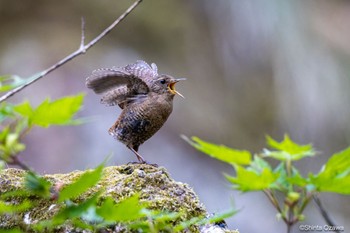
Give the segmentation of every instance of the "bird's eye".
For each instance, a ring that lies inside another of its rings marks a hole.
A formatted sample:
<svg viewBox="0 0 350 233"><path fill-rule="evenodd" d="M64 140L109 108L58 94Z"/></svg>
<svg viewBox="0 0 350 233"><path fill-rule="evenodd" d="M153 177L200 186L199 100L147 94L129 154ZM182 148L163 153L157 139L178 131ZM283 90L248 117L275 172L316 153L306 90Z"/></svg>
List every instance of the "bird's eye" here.
<svg viewBox="0 0 350 233"><path fill-rule="evenodd" d="M165 81L167 80L164 79L160 80L161 85L162 84L165 84L167 82Z"/></svg>

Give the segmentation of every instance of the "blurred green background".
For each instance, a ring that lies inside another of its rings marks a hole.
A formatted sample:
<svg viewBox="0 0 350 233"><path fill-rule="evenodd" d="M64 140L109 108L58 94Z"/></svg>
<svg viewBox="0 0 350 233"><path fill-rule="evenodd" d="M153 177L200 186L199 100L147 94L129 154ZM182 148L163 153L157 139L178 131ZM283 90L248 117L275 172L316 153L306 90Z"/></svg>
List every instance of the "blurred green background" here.
<svg viewBox="0 0 350 233"><path fill-rule="evenodd" d="M196 151L181 139L179 135L198 136L205 140L258 153L265 145L265 134L281 140L284 133L290 134L292 139L300 143L312 143L320 153L317 159L309 158L298 164L306 175L308 171L317 172L330 155L350 145L350 1L314 1L192 0L145 1L105 38L85 54L74 60L12 98L9 102L18 103L26 99L37 105L46 97L56 98L81 92L87 92L84 108L79 117L88 117L92 120L83 125L75 127L55 127L45 130L37 128L26 138L28 149L20 157L38 171L44 173L56 173L91 168L102 162L108 154L114 153L107 165L121 164L137 159L127 148L108 135L107 131L121 111L116 107L106 107L99 104L99 97L85 88L85 79L94 69L115 66L123 66L140 59L158 64L159 72L179 77L187 77L187 81L178 84L177 88L187 99L175 98L173 112L167 123L155 136L140 147L140 152L147 160L166 167L175 179L191 185L210 212L221 212L233 204L242 211L228 221L230 228L237 228L242 232L285 232L285 225L275 219L275 211L262 193L240 194L231 190L221 173L231 173L233 169ZM25 1L16 0L10 1L0 0L0 74L15 74L28 77L50 66L78 48L80 41L80 20L83 15L86 22L87 43L117 18L133 2L125 0ZM349 197L330 194L323 194L322 198L327 209L337 224L350 229L348 218L350 214ZM321 225L326 224L313 204L306 210L307 220L302 224Z"/></svg>

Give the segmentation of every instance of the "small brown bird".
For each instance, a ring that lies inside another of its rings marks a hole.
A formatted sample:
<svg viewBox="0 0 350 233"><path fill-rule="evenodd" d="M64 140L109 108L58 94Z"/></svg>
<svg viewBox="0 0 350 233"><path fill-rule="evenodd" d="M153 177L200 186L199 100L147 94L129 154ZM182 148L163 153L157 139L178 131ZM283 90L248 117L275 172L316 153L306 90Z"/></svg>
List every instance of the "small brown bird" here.
<svg viewBox="0 0 350 233"><path fill-rule="evenodd" d="M144 159L138 152L139 146L155 134L163 125L171 113L173 108L173 99L176 93L182 97L180 93L175 90L175 84L184 78L176 79L169 75L159 74L156 64L152 63L150 67L145 61L137 61L136 63L128 65L124 67L116 67L96 70L86 79L86 86L91 89L97 94L104 94L100 102L110 106L117 105L123 110L115 123L109 130L109 134L126 145L129 149L135 153L140 163L147 163Z"/></svg>

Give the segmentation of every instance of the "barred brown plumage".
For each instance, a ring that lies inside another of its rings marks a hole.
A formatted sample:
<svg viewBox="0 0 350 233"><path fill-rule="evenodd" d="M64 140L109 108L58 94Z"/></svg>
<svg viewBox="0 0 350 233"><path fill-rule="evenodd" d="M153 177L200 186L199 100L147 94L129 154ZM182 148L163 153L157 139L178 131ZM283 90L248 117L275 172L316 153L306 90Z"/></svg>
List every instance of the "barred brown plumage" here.
<svg viewBox="0 0 350 233"><path fill-rule="evenodd" d="M119 105L123 110L114 125L109 129L109 133L116 139L125 144L129 149L133 151L141 163L145 163L144 159L138 152L139 146L155 134L163 125L171 113L173 108L173 97L177 94L183 97L180 93L175 90L175 84L184 78L176 79L169 75L159 74L157 67L153 62L150 67L145 61L137 61L136 63L130 64L124 67L116 67L96 70L86 79L86 86L91 89L97 94L103 94L101 103L109 105Z"/></svg>

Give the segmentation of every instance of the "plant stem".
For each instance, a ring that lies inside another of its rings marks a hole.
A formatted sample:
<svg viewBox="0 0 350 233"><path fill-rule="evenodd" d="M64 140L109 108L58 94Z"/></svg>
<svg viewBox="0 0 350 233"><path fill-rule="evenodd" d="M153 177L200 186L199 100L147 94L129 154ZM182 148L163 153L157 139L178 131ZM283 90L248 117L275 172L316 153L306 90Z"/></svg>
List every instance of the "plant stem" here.
<svg viewBox="0 0 350 233"><path fill-rule="evenodd" d="M264 192L267 196L270 201L280 214L281 213L282 213L281 209L278 202L276 198L270 190L266 189L265 191L264 189Z"/></svg>
<svg viewBox="0 0 350 233"><path fill-rule="evenodd" d="M290 177L292 176L292 161L288 159L288 160L285 161L285 165L287 173L287 176ZM289 184L288 187L289 190L287 191L291 191L289 192L293 191L293 185L291 184Z"/></svg>
<svg viewBox="0 0 350 233"><path fill-rule="evenodd" d="M86 45L84 45L85 35L85 24L83 19L82 22L82 30L81 43L79 49L64 58L58 62L47 69L43 71L37 76L31 79L24 84L8 92L2 96L0 98L0 103L4 101L22 90L26 87L32 84L45 76L58 68L74 58L80 55L85 54L88 49L89 49L105 36L116 26L140 3L143 1L141 0L137 0L118 18L108 27L95 38L92 40Z"/></svg>
<svg viewBox="0 0 350 233"><path fill-rule="evenodd" d="M10 158L12 160L7 162L10 164L15 165L16 165L24 170L31 171L32 171L32 169L24 163L23 162L19 160L18 155L15 155Z"/></svg>
<svg viewBox="0 0 350 233"><path fill-rule="evenodd" d="M19 139L22 140L24 136L25 136L31 131L32 127L33 126L28 126L27 128L23 130L19 136Z"/></svg>
<svg viewBox="0 0 350 233"><path fill-rule="evenodd" d="M336 226L336 225L330 217L323 205L321 201L317 195L315 194L312 196L314 201L318 207L324 219L329 226ZM340 231L335 229L334 232L339 233L340 233Z"/></svg>
<svg viewBox="0 0 350 233"><path fill-rule="evenodd" d="M285 164L286 162L286 167L287 175L290 177L292 174L292 169L291 160L286 160Z"/></svg>
<svg viewBox="0 0 350 233"><path fill-rule="evenodd" d="M272 204L276 209L281 216L283 220L287 225L288 223L288 219L284 215L280 206L277 199L271 190L267 189L266 189L262 192L264 192Z"/></svg>
<svg viewBox="0 0 350 233"><path fill-rule="evenodd" d="M286 224L287 224L287 233L290 233L292 228L292 227L294 224L293 218L292 207L289 206L288 211L288 220Z"/></svg>
<svg viewBox="0 0 350 233"><path fill-rule="evenodd" d="M309 193L306 193L305 196L305 198L303 198L303 201L300 208L300 214L303 212L310 200L313 195Z"/></svg>

